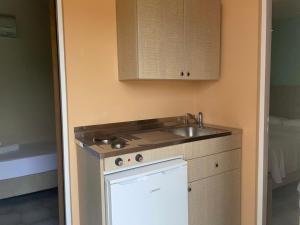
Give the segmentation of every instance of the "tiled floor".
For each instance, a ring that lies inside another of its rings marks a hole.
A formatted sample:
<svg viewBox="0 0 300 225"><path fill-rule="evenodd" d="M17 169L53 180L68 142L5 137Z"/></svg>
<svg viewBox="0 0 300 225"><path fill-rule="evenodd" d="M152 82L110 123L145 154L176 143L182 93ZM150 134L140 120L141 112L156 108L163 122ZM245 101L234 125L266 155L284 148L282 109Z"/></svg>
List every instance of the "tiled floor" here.
<svg viewBox="0 0 300 225"><path fill-rule="evenodd" d="M299 199L297 189L298 182L294 183L292 183L286 186L276 189L273 192L272 207L272 225L299 225L299 206L298 201Z"/></svg>
<svg viewBox="0 0 300 225"><path fill-rule="evenodd" d="M0 200L0 224L3 225L58 225L58 200L57 189L52 189L54 190L45 191L13 198L2 200Z"/></svg>
<svg viewBox="0 0 300 225"><path fill-rule="evenodd" d="M22 196L4 200L0 200L0 225L58 225L58 202L57 189ZM298 205L298 201L299 199L297 189L297 182L277 189L273 191L272 208L272 225L299 225L299 219L300 211Z"/></svg>

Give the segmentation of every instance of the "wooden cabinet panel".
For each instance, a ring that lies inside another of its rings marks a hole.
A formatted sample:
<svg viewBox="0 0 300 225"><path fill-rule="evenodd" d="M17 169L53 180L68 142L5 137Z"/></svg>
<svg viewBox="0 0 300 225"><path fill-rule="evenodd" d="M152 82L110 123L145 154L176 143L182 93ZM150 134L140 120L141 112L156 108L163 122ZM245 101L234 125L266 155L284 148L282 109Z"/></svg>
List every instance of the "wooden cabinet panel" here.
<svg viewBox="0 0 300 225"><path fill-rule="evenodd" d="M137 25L137 17L136 4L136 0L116 0L116 12L117 28L118 62L118 67L119 79L138 79L138 58L137 51L138 53L137 42L137 32L138 34Z"/></svg>
<svg viewBox="0 0 300 225"><path fill-rule="evenodd" d="M189 182L195 181L201 179L228 171L240 168L240 161L241 151L239 150L235 150L227 152L226 152L209 156L205 157L188 160L188 176Z"/></svg>
<svg viewBox="0 0 300 225"><path fill-rule="evenodd" d="M183 70L184 60L184 48L183 44L184 38L183 21L183 7L184 5L183 0L137 0L138 22L138 37L139 59L139 74L141 79L177 79L181 77L180 74Z"/></svg>
<svg viewBox="0 0 300 225"><path fill-rule="evenodd" d="M190 74L190 79L198 79L202 80L209 79L218 79L220 74L219 67L220 69L220 35L221 7L220 0L185 0L185 20L184 24L185 34L185 55L186 69Z"/></svg>
<svg viewBox="0 0 300 225"><path fill-rule="evenodd" d="M242 135L240 134L235 134L231 135L217 138L209 139L196 142L187 143L184 145L185 151L185 159L189 160L190 159L197 158L214 154L226 151L228 151L236 149L240 149L242 146Z"/></svg>
<svg viewBox="0 0 300 225"><path fill-rule="evenodd" d="M198 181L190 183L191 190L189 193L189 225L241 225L240 218L241 205L240 200L240 170L235 170L230 172L229 172Z"/></svg>

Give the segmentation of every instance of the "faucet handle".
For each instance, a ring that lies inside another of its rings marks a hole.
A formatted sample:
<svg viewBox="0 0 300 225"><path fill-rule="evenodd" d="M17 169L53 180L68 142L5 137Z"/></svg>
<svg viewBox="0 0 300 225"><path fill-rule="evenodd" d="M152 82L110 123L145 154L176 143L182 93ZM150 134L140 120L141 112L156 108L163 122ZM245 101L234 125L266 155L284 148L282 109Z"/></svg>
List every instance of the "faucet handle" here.
<svg viewBox="0 0 300 225"><path fill-rule="evenodd" d="M192 119L196 120L195 119L195 115L194 115L190 113L186 113L184 117L184 124L189 124L189 120Z"/></svg>
<svg viewBox="0 0 300 225"><path fill-rule="evenodd" d="M190 113L186 113L186 116L187 118L192 117L190 118L194 117L194 115Z"/></svg>
<svg viewBox="0 0 300 225"><path fill-rule="evenodd" d="M187 113L183 116L182 117L183 120L182 120L185 125L188 124L188 113Z"/></svg>

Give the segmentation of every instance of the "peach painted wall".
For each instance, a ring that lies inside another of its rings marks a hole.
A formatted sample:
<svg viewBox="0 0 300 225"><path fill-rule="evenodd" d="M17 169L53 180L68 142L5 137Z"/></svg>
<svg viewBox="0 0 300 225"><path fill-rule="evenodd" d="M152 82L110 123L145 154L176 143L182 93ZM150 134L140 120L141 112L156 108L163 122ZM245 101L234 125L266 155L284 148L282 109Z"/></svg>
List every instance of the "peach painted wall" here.
<svg viewBox="0 0 300 225"><path fill-rule="evenodd" d="M200 84L197 93L197 103L196 108L205 113L205 120L210 123L219 124L227 126L239 127L243 129L242 177L242 225L252 225L256 224L256 182L257 166L258 106L258 93L259 75L258 77L259 66L260 4L260 0L249 0L245 1L235 0L223 0L222 43L221 71L222 71L220 82L204 82Z"/></svg>
<svg viewBox="0 0 300 225"><path fill-rule="evenodd" d="M116 36L115 3L113 0L89 0L84 2L77 0L64 0L64 12L65 34L68 92L69 121L71 146L70 147L72 199L74 225L79 225L78 220L77 170L75 149L73 131L74 126L141 119L180 115L195 110L195 99L197 87L197 83L176 81L168 82L155 81L147 82L119 82L117 72L117 47Z"/></svg>
<svg viewBox="0 0 300 225"><path fill-rule="evenodd" d="M73 129L77 126L131 120L180 115L186 112L195 112L201 110L206 114L211 114L205 118L211 122L245 128L245 145L243 162L244 174L248 176L243 182L243 225L254 225L254 215L253 205L255 190L253 182L255 177L253 170L255 166L256 118L257 102L253 99L257 97L257 66L258 60L257 56L258 44L258 1L248 0L243 1L233 0L223 0L224 7L223 38L222 80L217 82L150 81L119 82L117 76L117 48L116 35L115 0L63 0L65 34L68 102L69 112L71 176L73 217L73 225L79 225L78 208L77 169ZM242 94L235 95L240 90Z"/></svg>
<svg viewBox="0 0 300 225"><path fill-rule="evenodd" d="M260 0L222 0L223 4L222 39L221 74L222 78L219 82L202 82L198 87L196 108L200 111L204 112L206 122L228 126L243 128L242 174L242 225L252 225L256 224L256 182L257 166L258 106L258 90L259 78L258 74L259 68L259 64L260 10Z"/></svg>

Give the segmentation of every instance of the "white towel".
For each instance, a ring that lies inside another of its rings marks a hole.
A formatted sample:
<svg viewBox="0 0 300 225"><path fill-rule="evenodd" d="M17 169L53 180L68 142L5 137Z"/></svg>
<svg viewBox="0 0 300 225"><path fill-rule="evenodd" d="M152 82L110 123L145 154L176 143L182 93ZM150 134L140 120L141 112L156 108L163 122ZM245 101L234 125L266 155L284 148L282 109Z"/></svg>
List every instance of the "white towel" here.
<svg viewBox="0 0 300 225"><path fill-rule="evenodd" d="M12 145L0 147L0 155L3 154L5 154L18 151L20 146L18 145L20 144L16 144Z"/></svg>

